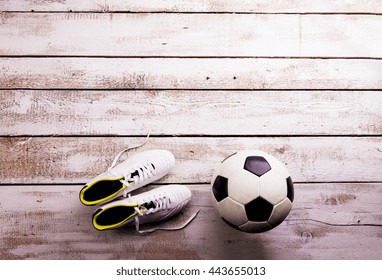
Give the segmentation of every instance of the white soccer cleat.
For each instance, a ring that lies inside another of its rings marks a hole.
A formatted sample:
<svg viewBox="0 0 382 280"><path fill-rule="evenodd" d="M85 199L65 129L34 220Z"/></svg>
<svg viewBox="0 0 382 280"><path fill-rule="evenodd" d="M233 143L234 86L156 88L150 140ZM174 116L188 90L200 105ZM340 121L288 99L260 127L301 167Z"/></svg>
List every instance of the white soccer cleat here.
<svg viewBox="0 0 382 280"><path fill-rule="evenodd" d="M96 209L92 217L93 225L97 230L103 230L117 228L127 225L135 224L136 228L138 232L151 232L158 229L167 230L176 230L185 227L197 215L195 214L182 226L174 228L154 228L149 230L141 231L139 229L139 225L148 223L159 222L172 217L183 209L191 199L191 192L187 187L180 185L166 185L147 192L121 199L116 200L103 205Z"/></svg>
<svg viewBox="0 0 382 280"><path fill-rule="evenodd" d="M107 202L121 196L127 196L128 193L153 182L165 176L175 165L175 159L173 154L166 150L148 150L131 156L121 163L115 166L116 162L124 151L117 156L109 170L97 176L85 185L80 192L80 201L86 205L94 205Z"/></svg>

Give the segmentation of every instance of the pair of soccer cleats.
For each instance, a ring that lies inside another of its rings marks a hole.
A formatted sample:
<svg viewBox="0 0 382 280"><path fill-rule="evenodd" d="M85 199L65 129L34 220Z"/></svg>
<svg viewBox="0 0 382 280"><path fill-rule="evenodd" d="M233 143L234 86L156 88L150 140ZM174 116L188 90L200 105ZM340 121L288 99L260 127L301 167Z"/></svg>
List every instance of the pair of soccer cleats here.
<svg viewBox="0 0 382 280"><path fill-rule="evenodd" d="M195 214L181 226L173 228L164 228L156 227L143 231L139 228L141 224L155 223L163 221L179 213L187 204L191 198L191 191L186 187L182 185L166 185L144 192L132 195L132 192L161 178L167 174L175 165L175 159L172 153L166 150L151 150L138 153L128 158L124 161L117 165L118 158L129 149L123 151L117 156L109 169L103 173L97 176L85 185L80 192L80 201L86 205L98 205L92 216L92 222L94 227L98 230L103 230L112 229L135 224L136 230L141 233L154 231L158 229L167 230L177 230L186 226L197 215Z"/></svg>

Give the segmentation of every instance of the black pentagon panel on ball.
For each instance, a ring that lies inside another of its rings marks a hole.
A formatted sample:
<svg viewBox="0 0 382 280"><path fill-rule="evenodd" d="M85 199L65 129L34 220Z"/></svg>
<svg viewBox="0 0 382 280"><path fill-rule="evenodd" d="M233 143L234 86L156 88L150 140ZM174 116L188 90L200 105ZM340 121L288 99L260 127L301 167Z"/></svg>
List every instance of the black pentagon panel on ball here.
<svg viewBox="0 0 382 280"><path fill-rule="evenodd" d="M266 221L268 220L273 210L273 205L262 197L257 197L257 198L253 200L245 205L244 205L247 216L249 221L257 222L261 222Z"/></svg>
<svg viewBox="0 0 382 280"><path fill-rule="evenodd" d="M291 177L289 177L286 179L287 185L287 196L292 203L294 199L294 188L293 183Z"/></svg>
<svg viewBox="0 0 382 280"><path fill-rule="evenodd" d="M216 200L219 202L227 197L228 197L228 179L222 176L218 175L215 180L212 187L213 194Z"/></svg>
<svg viewBox="0 0 382 280"><path fill-rule="evenodd" d="M261 156L250 156L246 158L244 166L244 169L260 177L266 173L271 170L271 167L265 158Z"/></svg>

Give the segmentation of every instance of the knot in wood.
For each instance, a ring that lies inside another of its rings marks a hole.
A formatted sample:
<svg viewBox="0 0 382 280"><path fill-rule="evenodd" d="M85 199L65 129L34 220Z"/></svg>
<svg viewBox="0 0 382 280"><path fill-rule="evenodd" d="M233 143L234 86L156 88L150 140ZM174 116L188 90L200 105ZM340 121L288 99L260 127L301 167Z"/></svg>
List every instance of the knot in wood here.
<svg viewBox="0 0 382 280"><path fill-rule="evenodd" d="M302 240L306 243L311 241L313 237L313 234L310 232L305 231L301 233L301 236Z"/></svg>

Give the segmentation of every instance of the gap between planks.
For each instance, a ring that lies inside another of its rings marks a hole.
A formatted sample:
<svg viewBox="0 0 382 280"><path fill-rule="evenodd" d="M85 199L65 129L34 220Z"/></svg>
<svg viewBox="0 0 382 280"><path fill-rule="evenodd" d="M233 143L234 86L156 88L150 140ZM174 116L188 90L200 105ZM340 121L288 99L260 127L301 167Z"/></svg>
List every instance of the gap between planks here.
<svg viewBox="0 0 382 280"><path fill-rule="evenodd" d="M222 12L214 11L152 11L148 11L140 10L134 11L110 10L104 11L72 10L50 10L32 9L30 10L2 10L1 13L6 14L18 13L21 14L185 14L216 15L232 15L230 14L239 15L298 15L305 16L303 15L331 16L335 15L346 16L381 16L382 12L356 12L358 11L350 12L273 12L237 11L220 11Z"/></svg>
<svg viewBox="0 0 382 280"><path fill-rule="evenodd" d="M176 13L183 12L203 12L207 13L222 12L237 12L284 13L382 13L381 6L377 1L354 0L351 5L337 1L334 5L332 0L308 1L310 0L288 1L241 1L223 0L219 1L207 0L149 1L133 0L129 1L99 0L87 0L77 1L73 0L59 1L33 1L21 0L19 1L5 0L0 1L0 10L28 11L61 11L74 12L78 11L101 12L125 11L134 12L172 12Z"/></svg>

